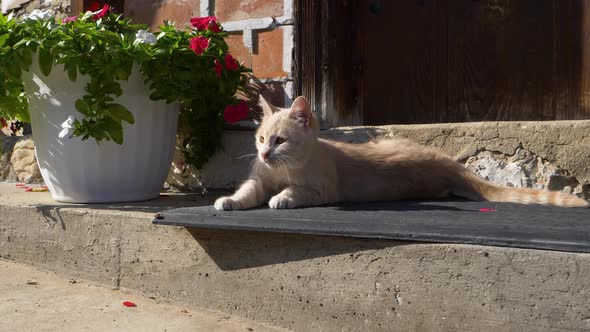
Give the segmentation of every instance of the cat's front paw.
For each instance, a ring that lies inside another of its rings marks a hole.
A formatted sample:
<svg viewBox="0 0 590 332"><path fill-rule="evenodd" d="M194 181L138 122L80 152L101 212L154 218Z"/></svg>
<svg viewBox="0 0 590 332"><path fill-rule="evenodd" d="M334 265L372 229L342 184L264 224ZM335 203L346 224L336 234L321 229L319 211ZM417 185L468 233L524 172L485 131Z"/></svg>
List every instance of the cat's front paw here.
<svg viewBox="0 0 590 332"><path fill-rule="evenodd" d="M269 202L269 207L273 209L288 209L297 207L295 202L292 198L284 196L277 195L277 196L272 197Z"/></svg>
<svg viewBox="0 0 590 332"><path fill-rule="evenodd" d="M222 197L218 199L217 199L214 204L214 208L217 210L229 211L234 210L240 210L244 209L243 205L240 201L234 200L229 197Z"/></svg>

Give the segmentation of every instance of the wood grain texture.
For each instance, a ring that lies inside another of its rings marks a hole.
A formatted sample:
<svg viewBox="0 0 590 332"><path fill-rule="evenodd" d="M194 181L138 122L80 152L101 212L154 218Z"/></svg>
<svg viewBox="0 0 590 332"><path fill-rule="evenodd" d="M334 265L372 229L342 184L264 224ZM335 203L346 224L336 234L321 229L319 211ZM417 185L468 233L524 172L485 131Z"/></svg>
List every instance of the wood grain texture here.
<svg viewBox="0 0 590 332"><path fill-rule="evenodd" d="M326 119L330 126L362 125L361 113L361 81L360 77L361 71L360 58L362 50L359 43L363 35L359 33L359 23L357 9L358 1L342 1L322 0L322 7L325 14L322 29L322 44L323 48L322 67L324 82L324 110L330 114Z"/></svg>
<svg viewBox="0 0 590 332"><path fill-rule="evenodd" d="M295 95L301 95L306 97L310 102L313 111L322 122L326 122L327 115L323 106L324 97L323 92L323 82L324 82L322 61L324 49L323 44L323 32L322 25L328 24L323 19L327 14L322 8L322 2L311 0L295 0L295 7L295 49L294 69L296 74L294 80Z"/></svg>
<svg viewBox="0 0 590 332"><path fill-rule="evenodd" d="M588 7L589 1L571 0L556 1L556 12L555 29L557 37L554 44L555 63L554 68L554 89L556 97L555 104L555 119L560 120L568 120L588 118L588 106L583 104L583 96L588 87L588 62L585 58L589 56L589 47L585 29L588 30L588 16Z"/></svg>
<svg viewBox="0 0 590 332"><path fill-rule="evenodd" d="M580 58L582 59L580 69L577 74L580 76L580 96L581 104L574 117L574 119L590 119L590 1L584 1L578 5L577 12L582 25L580 28L580 34L581 54Z"/></svg>
<svg viewBox="0 0 590 332"><path fill-rule="evenodd" d="M70 14L71 16L75 16L79 14L79 13L83 11L83 0L71 0L71 10Z"/></svg>
<svg viewBox="0 0 590 332"><path fill-rule="evenodd" d="M590 119L590 0L402 0L398 1L368 0L334 2L323 0L321 6L316 6L322 13L314 18L316 24L307 35L320 34L321 48L321 63L311 64L321 70L316 87L320 85L322 118L328 126L458 122L479 121L554 120ZM301 57L310 56L303 51Z"/></svg>
<svg viewBox="0 0 590 332"><path fill-rule="evenodd" d="M446 9L448 1L388 1L362 0L357 14L361 19L360 29L363 36L363 70L362 83L364 124L403 123L417 123L445 121L447 73L446 31L447 21Z"/></svg>
<svg viewBox="0 0 590 332"><path fill-rule="evenodd" d="M552 43L555 38L553 28L554 12L554 0L508 0L504 1L449 1L448 53L449 63L448 107L447 122L522 120L549 120L554 118L552 70L554 58Z"/></svg>

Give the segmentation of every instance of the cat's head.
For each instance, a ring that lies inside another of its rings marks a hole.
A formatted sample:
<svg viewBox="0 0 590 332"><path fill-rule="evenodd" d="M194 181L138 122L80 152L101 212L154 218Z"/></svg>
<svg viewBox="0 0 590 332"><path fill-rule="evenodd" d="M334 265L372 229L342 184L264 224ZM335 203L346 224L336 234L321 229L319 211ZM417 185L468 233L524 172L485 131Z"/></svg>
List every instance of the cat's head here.
<svg viewBox="0 0 590 332"><path fill-rule="evenodd" d="M317 121L311 110L309 102L303 97L296 98L291 107L285 109L276 107L270 104L260 95L260 105L263 110L263 115L261 124L255 135L258 158L262 163L271 168L278 167L296 168L300 166L306 161L311 149L316 142L319 132L319 126Z"/></svg>

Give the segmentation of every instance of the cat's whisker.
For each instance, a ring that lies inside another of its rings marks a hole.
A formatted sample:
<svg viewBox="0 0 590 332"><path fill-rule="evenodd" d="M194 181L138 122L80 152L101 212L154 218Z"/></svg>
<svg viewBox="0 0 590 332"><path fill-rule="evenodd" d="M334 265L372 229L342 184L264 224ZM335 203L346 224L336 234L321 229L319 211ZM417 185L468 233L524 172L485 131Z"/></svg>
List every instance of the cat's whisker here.
<svg viewBox="0 0 590 332"><path fill-rule="evenodd" d="M257 172L260 165L260 160L259 162L258 158L255 158L250 161L249 169L253 169L254 172Z"/></svg>
<svg viewBox="0 0 590 332"><path fill-rule="evenodd" d="M249 170L252 170L253 168L254 162L255 164L256 159L251 159L253 160L250 160L248 167Z"/></svg>
<svg viewBox="0 0 590 332"><path fill-rule="evenodd" d="M249 163L250 168L252 166L252 162L253 163L259 158L255 157L251 159Z"/></svg>
<svg viewBox="0 0 590 332"><path fill-rule="evenodd" d="M284 156L278 156L277 160L281 169L284 171L287 178L287 181L288 185L292 185L285 159L282 159L280 158Z"/></svg>
<svg viewBox="0 0 590 332"><path fill-rule="evenodd" d="M296 158L289 156L286 155L282 156L286 166L289 168L295 167L295 164L296 166L298 162Z"/></svg>
<svg viewBox="0 0 590 332"><path fill-rule="evenodd" d="M255 153L251 154L247 154L239 157L232 158L233 160L244 159L242 158L253 157L257 157L257 154Z"/></svg>
<svg viewBox="0 0 590 332"><path fill-rule="evenodd" d="M293 157L286 155L282 155L281 157L285 158L286 163L287 162L296 163L297 161L297 159Z"/></svg>

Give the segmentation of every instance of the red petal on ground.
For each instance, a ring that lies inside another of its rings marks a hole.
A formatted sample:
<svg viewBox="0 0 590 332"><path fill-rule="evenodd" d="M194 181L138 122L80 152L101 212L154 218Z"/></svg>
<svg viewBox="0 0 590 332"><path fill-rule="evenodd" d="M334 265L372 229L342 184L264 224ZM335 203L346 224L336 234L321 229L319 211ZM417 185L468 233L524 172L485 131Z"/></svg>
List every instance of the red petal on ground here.
<svg viewBox="0 0 590 332"><path fill-rule="evenodd" d="M496 209L490 208L480 208L479 211L482 212L496 212Z"/></svg>
<svg viewBox="0 0 590 332"><path fill-rule="evenodd" d="M126 301L122 303L124 306L129 307L134 307L138 306L134 303L129 301Z"/></svg>

